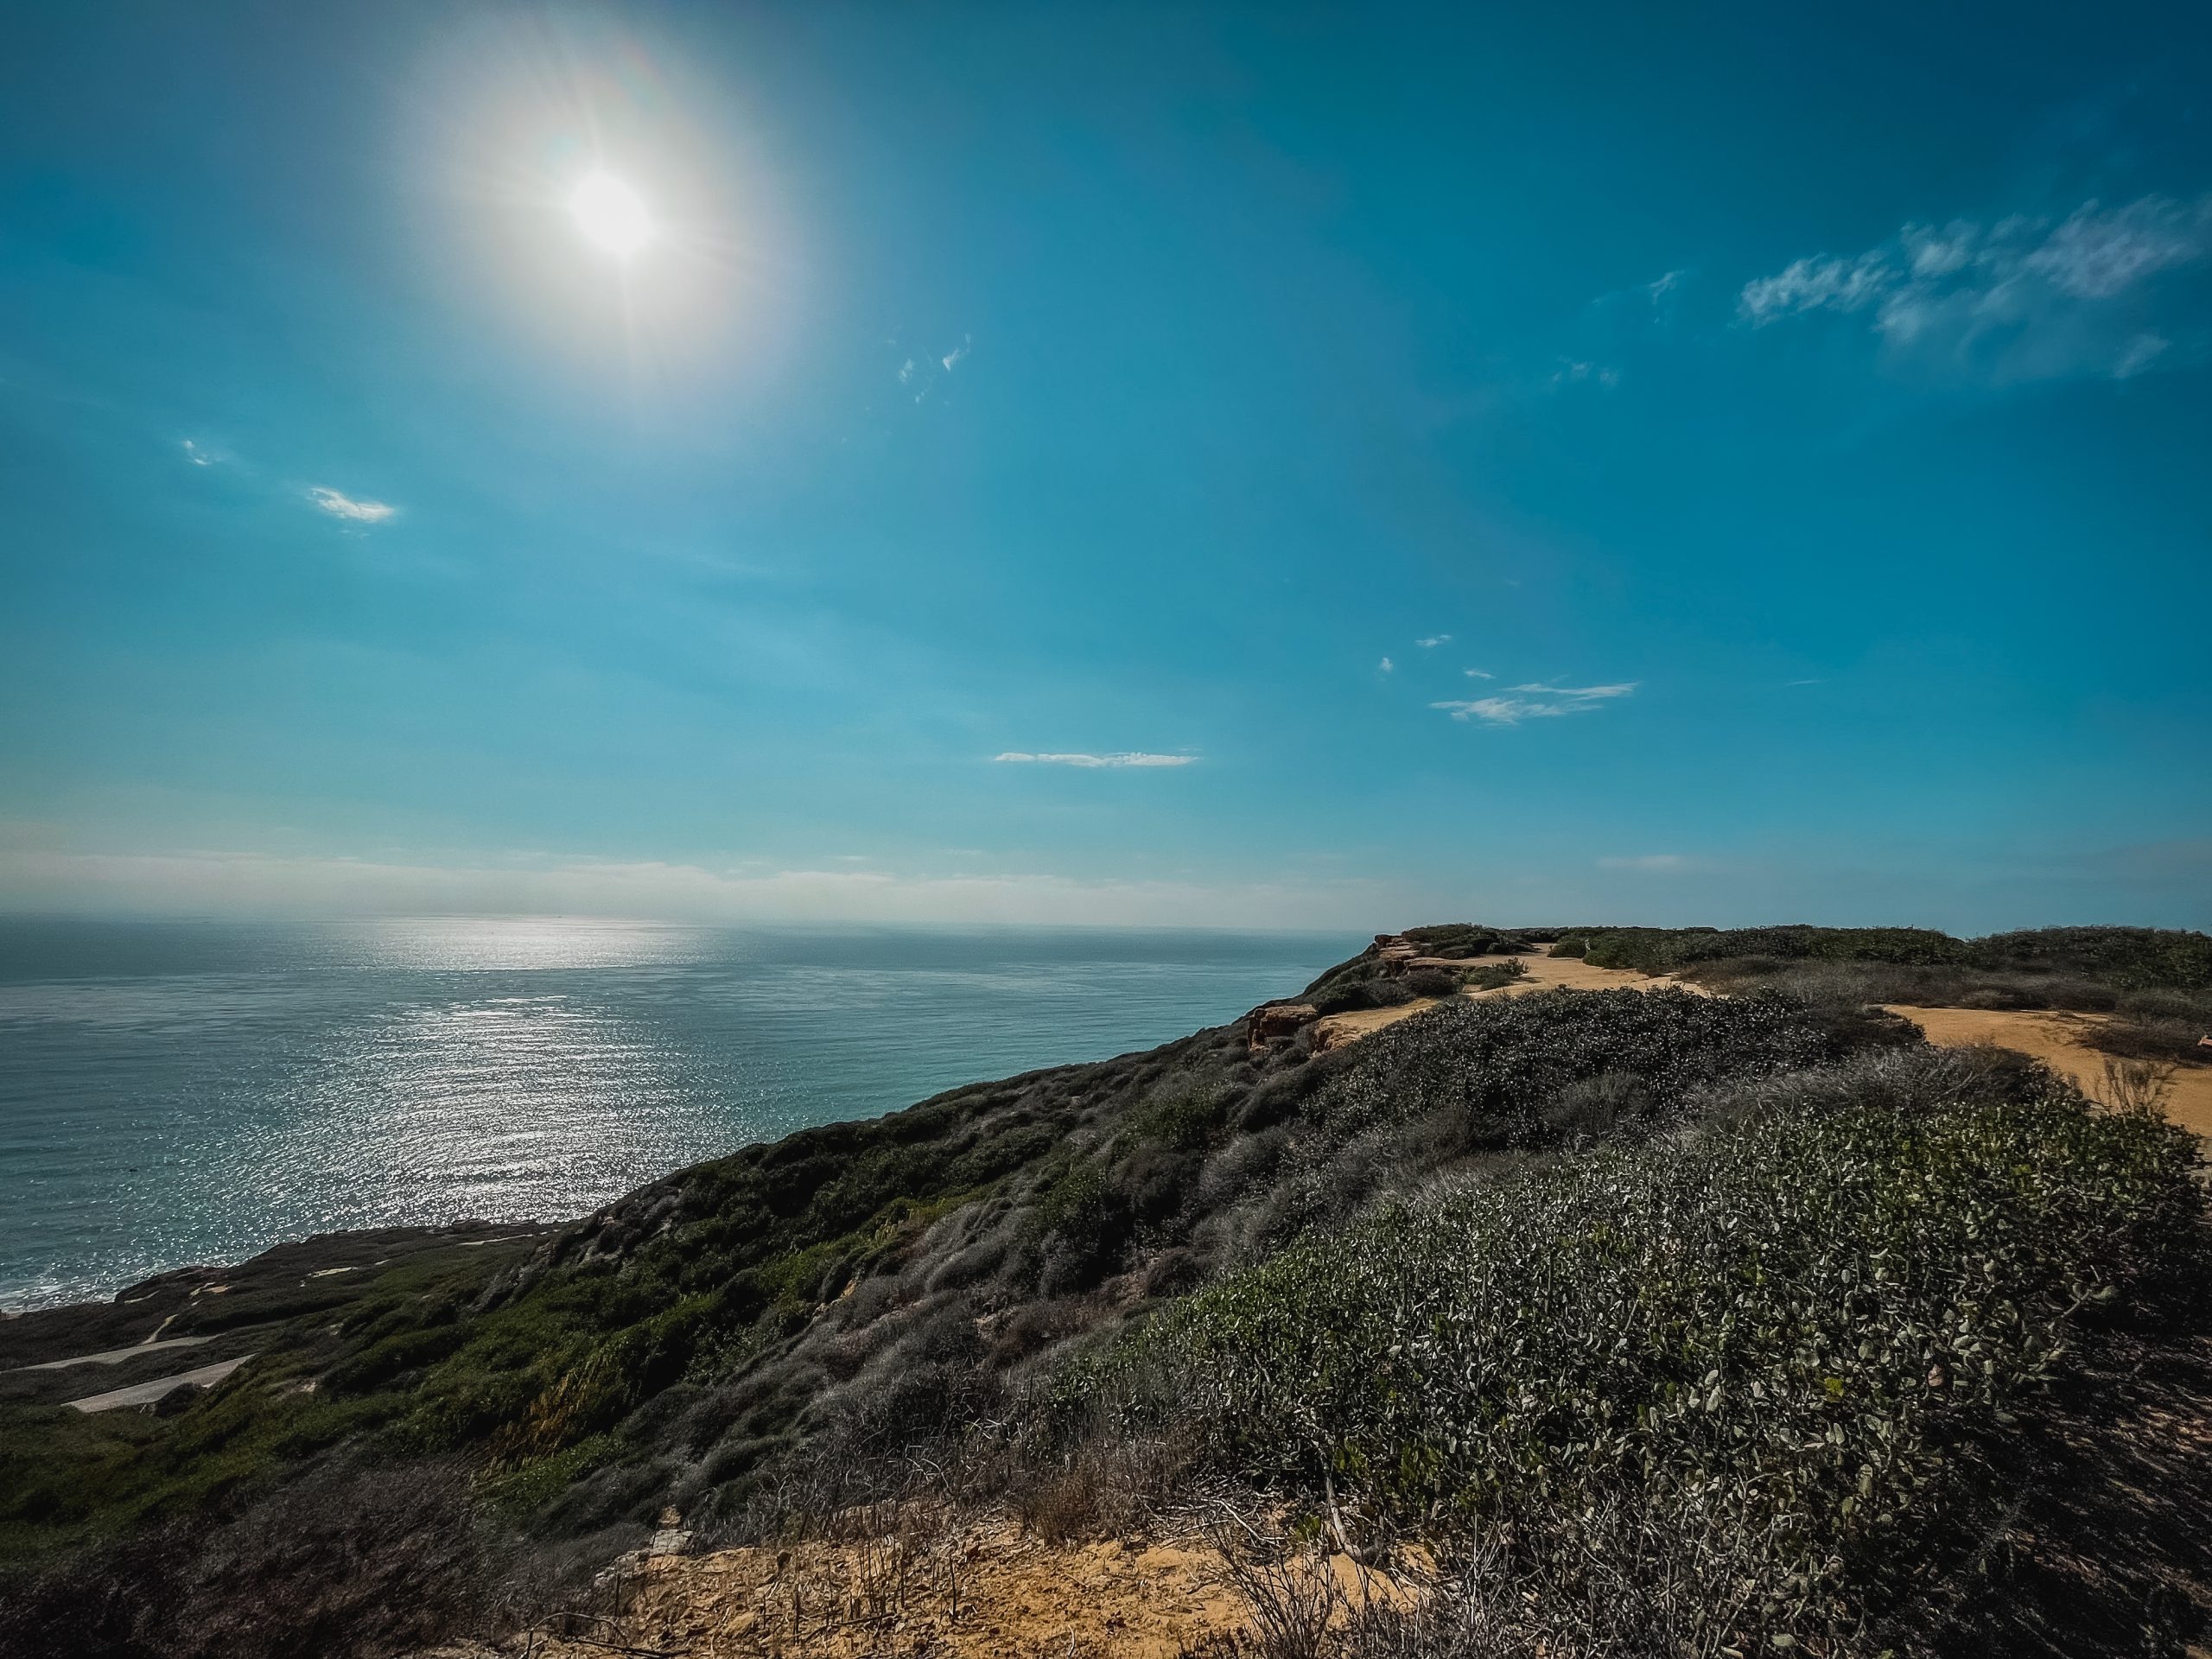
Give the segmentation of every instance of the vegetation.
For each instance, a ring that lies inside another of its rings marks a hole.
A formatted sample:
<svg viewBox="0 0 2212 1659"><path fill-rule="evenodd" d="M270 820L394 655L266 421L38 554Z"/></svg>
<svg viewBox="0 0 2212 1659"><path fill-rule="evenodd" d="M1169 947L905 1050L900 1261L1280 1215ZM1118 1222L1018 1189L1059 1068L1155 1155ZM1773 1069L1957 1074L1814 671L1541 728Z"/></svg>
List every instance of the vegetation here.
<svg viewBox="0 0 2212 1659"><path fill-rule="evenodd" d="M1827 928L1798 925L1729 930L1630 928L1564 930L1553 947L1555 954L1582 956L1597 965L1631 969L1650 974L1677 973L1703 963L1728 960L1882 963L1899 967L1945 967L2025 976L2061 976L2104 986L2108 991L2212 989L2212 936L2187 931L2112 927L2050 928L1961 939L1932 930L1911 928Z"/></svg>
<svg viewBox="0 0 2212 1659"><path fill-rule="evenodd" d="M1839 1020L1870 1005L2071 1010L2117 1015L2091 1034L2117 1054L2143 1058L2183 1061L2202 1058L2197 1039L2212 1033L2212 936L2187 931L2104 927L2050 928L1964 940L1925 930L1778 927L1740 930L1574 929L1561 933L1554 953L1583 956L1598 965L1680 976L1732 993L1759 988L1783 991Z"/></svg>
<svg viewBox="0 0 2212 1659"><path fill-rule="evenodd" d="M0 1651L193 1654L176 1610L235 1605L223 1652L257 1653L286 1626L331 1631L326 1650L374 1652L455 1623L493 1623L643 1539L665 1506L721 1537L805 1533L935 1471L935 1500L1005 1503L1050 1535L1123 1525L1202 1478L1249 1483L1369 1556L1418 1533L1459 1576L1433 1602L1502 1635L1452 1651L1601 1652L1628 1620L1701 1654L1756 1637L1848 1644L1954 1569L2005 1489L1993 1437L2073 1375L2081 1320L2127 1307L2195 1259L2194 1147L2150 1111L2157 1066L2124 1071L2133 1111L2105 1112L2025 1063L1937 1053L1864 1005L1969 983L2193 1016L2199 936L2086 929L1967 943L1915 930L1582 931L1560 932L1556 950L1700 977L1730 997L1662 989L1447 1000L1343 1050L1249 1044L1243 1021L1142 1053L965 1088L874 1122L826 1126L676 1173L561 1230L314 1241L228 1271L223 1295L188 1273L102 1307L0 1326L0 1366L131 1344L160 1325L253 1359L224 1384L146 1414L67 1411L68 1372L0 1376L0 1553L29 1573L1 1591ZM1412 933L1445 983L1509 982L1535 936L1459 925ZM1323 974L1302 999L1326 1009L1411 998L1373 949ZM404 1630L363 1610L420 1579ZM307 1495L356 1519L308 1525ZM81 1624L108 1645L55 1645Z"/></svg>
<svg viewBox="0 0 2212 1659"><path fill-rule="evenodd" d="M1529 1590L1576 1604L1618 1578L1695 1587L1670 1611L1669 1651L1712 1651L1719 1642L1849 1634L1932 1558L1963 1541L1946 1526L1978 1471L1974 1437L1999 1429L2067 1354L2069 1320L2180 1259L2198 1213L2193 1141L2152 1116L2101 1114L2050 1077L1972 1056L1884 1055L1735 1089L1707 1103L1710 1125L1696 1139L1599 1154L1386 1206L1350 1233L1319 1234L1179 1305L1103 1363L1133 1414L1204 1419L1212 1456L1241 1475L1290 1487L1373 1529L1510 1539ZM1563 1630L1591 1616L1586 1605L1548 1609Z"/></svg>

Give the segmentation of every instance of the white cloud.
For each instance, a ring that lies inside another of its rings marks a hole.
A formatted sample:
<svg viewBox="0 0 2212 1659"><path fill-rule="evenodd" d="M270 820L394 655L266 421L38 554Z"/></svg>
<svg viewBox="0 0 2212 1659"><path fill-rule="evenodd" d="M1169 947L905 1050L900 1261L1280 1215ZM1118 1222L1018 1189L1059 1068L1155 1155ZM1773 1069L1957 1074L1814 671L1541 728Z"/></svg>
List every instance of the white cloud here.
<svg viewBox="0 0 2212 1659"><path fill-rule="evenodd" d="M1479 721L1494 725L1512 725L1528 718L1557 716L1574 711L1564 705L1511 697L1487 697L1475 700L1451 700L1431 702L1430 708L1448 712L1454 720L1464 721Z"/></svg>
<svg viewBox="0 0 2212 1659"><path fill-rule="evenodd" d="M1646 292L1655 303L1677 289L1688 274L1686 268L1669 270L1656 280L1644 285Z"/></svg>
<svg viewBox="0 0 2212 1659"><path fill-rule="evenodd" d="M388 504L367 499L354 499L334 489L324 486L313 486L308 492L308 499L320 509L335 517L355 522L372 524L384 522L392 517L397 510Z"/></svg>
<svg viewBox="0 0 2212 1659"><path fill-rule="evenodd" d="M1863 308L1896 285L1897 273L1878 249L1850 260L1826 256L1797 259L1777 275L1747 283L1739 299L1742 314L1756 326L1798 313L1823 308L1850 313Z"/></svg>
<svg viewBox="0 0 2212 1659"><path fill-rule="evenodd" d="M181 441L181 447L188 461L194 466L206 467L213 464L215 457L193 440L188 439Z"/></svg>
<svg viewBox="0 0 2212 1659"><path fill-rule="evenodd" d="M1465 677L1491 681L1497 677L1489 671L1470 667L1463 671Z"/></svg>
<svg viewBox="0 0 2212 1659"><path fill-rule="evenodd" d="M1448 633L1440 634L1418 639L1414 642L1418 647L1425 650L1435 648L1445 643L1450 642L1452 637Z"/></svg>
<svg viewBox="0 0 2212 1659"><path fill-rule="evenodd" d="M1681 871L1688 868L1690 861L1680 855L1658 854L1631 856L1601 857L1597 861L1598 868L1606 869L1660 873Z"/></svg>
<svg viewBox="0 0 2212 1659"><path fill-rule="evenodd" d="M1004 752L993 758L997 763L1057 765L1084 768L1138 768L1177 767L1193 764L1198 757L1188 754L1172 754L1141 752L1122 752L1105 753Z"/></svg>
<svg viewBox="0 0 2212 1659"><path fill-rule="evenodd" d="M1552 696L1577 700L1595 700L1618 698L1633 694L1638 683L1621 683L1579 688L1563 687L1540 683L1532 683L1510 687L1515 692Z"/></svg>
<svg viewBox="0 0 2212 1659"><path fill-rule="evenodd" d="M2025 267L2047 276L2062 293L2082 299L2105 299L2119 296L2152 273L2205 257L2212 234L2212 196L2189 208L2161 197L2148 197L2107 212L2093 199L2074 213L2022 261Z"/></svg>
<svg viewBox="0 0 2212 1659"><path fill-rule="evenodd" d="M1850 258L1823 255L1796 260L1779 273L1747 283L1739 295L1738 317L1755 328L1821 309L1847 315L1872 312L1872 327L1895 362L2001 383L2088 376L2124 379L2168 361L2169 337L2151 325L2150 311L2166 298L2156 277L2212 259L2212 194L2189 204L2151 195L2113 208L2088 200L2060 222L2014 216L1989 226L1958 219L1942 227L1907 223L1892 239Z"/></svg>
<svg viewBox="0 0 2212 1659"><path fill-rule="evenodd" d="M1636 682L1579 688L1563 688L1537 682L1510 688L1516 695L1431 702L1430 708L1446 712L1456 721L1497 725L1515 725L1529 719L1560 717L1592 711L1609 700L1630 695L1636 689Z"/></svg>
<svg viewBox="0 0 2212 1659"><path fill-rule="evenodd" d="M944 356L940 360L944 371L949 373L969 354L972 347L972 336L964 336L962 344Z"/></svg>
<svg viewBox="0 0 2212 1659"><path fill-rule="evenodd" d="M1387 655L1381 658L1379 665L1379 671L1387 674L1393 671L1395 665L1392 658Z"/></svg>

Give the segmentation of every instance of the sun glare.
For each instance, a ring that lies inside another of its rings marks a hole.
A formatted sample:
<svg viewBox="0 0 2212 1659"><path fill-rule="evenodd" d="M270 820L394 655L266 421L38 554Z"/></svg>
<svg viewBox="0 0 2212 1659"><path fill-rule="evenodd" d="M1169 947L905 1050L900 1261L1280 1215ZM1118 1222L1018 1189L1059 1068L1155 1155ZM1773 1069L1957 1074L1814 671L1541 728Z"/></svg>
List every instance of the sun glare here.
<svg viewBox="0 0 2212 1659"><path fill-rule="evenodd" d="M585 237L618 257L628 257L650 240L654 227L643 201L629 187L605 171L596 171L582 179L569 199L569 210Z"/></svg>

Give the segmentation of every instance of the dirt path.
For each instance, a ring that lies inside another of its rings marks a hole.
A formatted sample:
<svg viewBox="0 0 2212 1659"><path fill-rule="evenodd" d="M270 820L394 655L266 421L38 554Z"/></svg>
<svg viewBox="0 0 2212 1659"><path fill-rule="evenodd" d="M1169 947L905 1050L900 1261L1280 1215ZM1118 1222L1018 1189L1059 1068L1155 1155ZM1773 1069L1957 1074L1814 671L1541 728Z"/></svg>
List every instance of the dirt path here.
<svg viewBox="0 0 2212 1659"><path fill-rule="evenodd" d="M1671 986L1706 995L1703 988L1669 976L1648 976L1637 971L1597 967L1581 959L1530 953L1514 957L1524 965L1525 977L1495 990L1467 990L1460 993L1472 1000L1518 995L1551 988L1649 990ZM1315 1022L1317 1049L1336 1048L1439 1005L1440 998L1419 998L1403 1004L1327 1015ZM1489 957L1464 960L1421 959L1411 965L1459 969L1495 964L1507 958Z"/></svg>
<svg viewBox="0 0 2212 1659"><path fill-rule="evenodd" d="M253 1356L248 1355L222 1361L181 1374L65 1402L80 1412L92 1413L155 1403L176 1389L186 1386L210 1386L226 1378Z"/></svg>
<svg viewBox="0 0 2212 1659"><path fill-rule="evenodd" d="M150 1339L135 1345L16 1368L20 1370L44 1370L65 1369L83 1364L115 1364L148 1354L200 1345L214 1339L212 1336L201 1335L155 1341Z"/></svg>
<svg viewBox="0 0 2212 1659"><path fill-rule="evenodd" d="M1958 1046L1992 1044L2024 1052L2068 1077L2092 1096L2101 1095L2106 1053L2089 1046L2088 1037L2111 1018L2107 1015L2063 1012L1987 1010L1887 1005L1888 1011L1912 1021L1935 1044ZM2166 1115L2175 1122L2202 1136L2212 1136L2212 1066L2177 1066L2166 1103Z"/></svg>

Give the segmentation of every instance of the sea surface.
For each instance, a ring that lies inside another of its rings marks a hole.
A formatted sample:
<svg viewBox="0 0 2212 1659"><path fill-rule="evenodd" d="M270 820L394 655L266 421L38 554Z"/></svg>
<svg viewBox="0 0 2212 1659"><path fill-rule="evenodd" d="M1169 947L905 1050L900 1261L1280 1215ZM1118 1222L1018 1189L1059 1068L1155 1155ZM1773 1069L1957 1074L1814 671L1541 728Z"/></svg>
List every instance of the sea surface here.
<svg viewBox="0 0 2212 1659"><path fill-rule="evenodd" d="M182 1264L237 1260L288 1237L369 1225L575 1217L663 1173L810 1124L880 1114L962 1083L1148 1047L1296 990L1364 942L1347 936L1091 930L730 930L592 921L444 918L308 925L0 920L0 1309L88 1299Z"/></svg>

